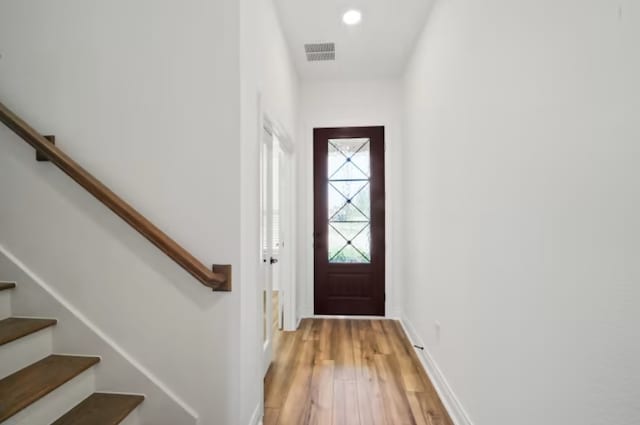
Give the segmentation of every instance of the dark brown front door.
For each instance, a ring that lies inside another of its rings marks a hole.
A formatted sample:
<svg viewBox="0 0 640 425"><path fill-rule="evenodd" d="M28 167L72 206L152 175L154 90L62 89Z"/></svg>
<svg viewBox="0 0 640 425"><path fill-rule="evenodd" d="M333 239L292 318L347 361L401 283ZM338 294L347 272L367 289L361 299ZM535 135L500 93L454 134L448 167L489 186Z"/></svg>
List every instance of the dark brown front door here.
<svg viewBox="0 0 640 425"><path fill-rule="evenodd" d="M384 160L384 127L351 127L347 128L323 128L314 130L314 241L315 315L370 315L385 316L385 213Z"/></svg>

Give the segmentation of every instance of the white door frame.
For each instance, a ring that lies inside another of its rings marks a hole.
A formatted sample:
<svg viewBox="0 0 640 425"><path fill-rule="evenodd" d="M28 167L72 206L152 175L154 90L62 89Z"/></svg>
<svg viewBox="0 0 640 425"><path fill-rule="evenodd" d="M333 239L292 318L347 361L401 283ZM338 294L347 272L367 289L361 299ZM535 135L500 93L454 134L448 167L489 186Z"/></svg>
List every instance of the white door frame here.
<svg viewBox="0 0 640 425"><path fill-rule="evenodd" d="M295 330L297 323L295 315L295 287L294 283L295 269L295 210L294 159L291 139L265 114L261 114L262 118L259 141L260 151L260 249L262 254L260 295L259 300L260 338L263 375L267 372L273 357L273 347L272 322L273 314L279 314L272 311L273 267L270 260L275 257L273 250L273 240L272 235L268 235L265 240L265 226L271 230L273 223L273 216L269 213L264 217L264 211L271 211L273 203L271 190L265 188L271 188L273 176L272 171L274 139L277 139L279 148L281 152L279 164L280 197L284 202L280 201L280 241L284 242L284 246L278 252L278 262L280 281L278 286L283 295L284 313L285 319L283 325L283 330ZM266 314L266 325L262 315ZM265 154L269 156L265 162Z"/></svg>
<svg viewBox="0 0 640 425"><path fill-rule="evenodd" d="M263 376L267 371L273 358L272 311L273 268L271 261L273 257L273 235L272 231L273 225L273 175L272 171L273 145L273 137L264 127L260 132L260 245L262 261L260 275L262 279L259 302L260 330L259 334L262 347L262 368Z"/></svg>
<svg viewBox="0 0 640 425"><path fill-rule="evenodd" d="M297 159L293 141L278 123L271 119L267 113L263 112L263 127L278 139L280 147L282 148L280 180L281 184L280 192L281 218L280 222L281 234L281 240L284 244L279 264L281 280L280 288L283 294L284 314L283 331L293 331L297 329L296 304L295 266L296 258L296 222L297 218L295 206L297 194L295 180Z"/></svg>
<svg viewBox="0 0 640 425"><path fill-rule="evenodd" d="M334 127L385 126L385 201L386 215L385 232L386 246L386 293L385 318L401 318L400 299L400 282L397 256L400 251L397 244L398 233L396 215L397 206L401 204L401 189L398 185L400 181L398 175L401 171L401 146L398 142L401 136L398 123L393 120L381 120L374 117L370 119L317 119L302 122L297 153L297 172L298 190L297 219L300 226L297 233L298 239L298 256L296 260L299 273L297 280L300 296L300 319L316 317L314 313L314 253L313 242L314 222L313 169L313 132L314 128Z"/></svg>

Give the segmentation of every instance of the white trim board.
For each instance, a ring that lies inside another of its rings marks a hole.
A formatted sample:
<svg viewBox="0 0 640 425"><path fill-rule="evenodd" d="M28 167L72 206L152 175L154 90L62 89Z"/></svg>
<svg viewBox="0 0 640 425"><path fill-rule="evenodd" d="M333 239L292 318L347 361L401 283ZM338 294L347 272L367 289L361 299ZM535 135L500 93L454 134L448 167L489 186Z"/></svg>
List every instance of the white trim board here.
<svg viewBox="0 0 640 425"><path fill-rule="evenodd" d="M251 417L249 425L262 425L263 423L262 417L261 415L262 407L262 403L258 403Z"/></svg>
<svg viewBox="0 0 640 425"><path fill-rule="evenodd" d="M472 421L440 369L416 331L414 327L408 318L404 317L399 321L411 343L425 348L422 350L416 350L421 363L425 371L432 383L438 395L455 425L473 425Z"/></svg>
<svg viewBox="0 0 640 425"><path fill-rule="evenodd" d="M4 257L20 271L24 276L32 281L61 307L83 326L87 329L120 357L149 382L155 387L154 391L158 391L182 410L182 412L193 419L194 424L199 421L199 414L176 394L154 374L145 367L126 351L90 320L57 291L13 254L9 249L0 244L0 256ZM92 353L92 355L100 357L98 353Z"/></svg>
<svg viewBox="0 0 640 425"><path fill-rule="evenodd" d="M289 219L287 224L282 227L286 232L284 236L289 247L285 249L285 261L280 263L288 266L280 271L280 292L284 294L283 299L284 305L283 309L284 315L282 327L284 331L294 331L298 328L294 328L297 309L296 259L297 227L295 223L297 218L296 206L297 200L296 184L297 160L295 153L295 145L292 138L278 121L272 119L270 113L264 106L262 93L258 93L258 104L260 123L258 142L260 152L262 152L262 131L265 131L277 139L286 158L283 164L287 167L286 172L288 180L290 193L288 198L282 197L280 201L289 200L286 204L280 206L288 209Z"/></svg>
<svg viewBox="0 0 640 425"><path fill-rule="evenodd" d="M314 209L313 166L313 132L315 128L336 127L381 126L385 128L385 221L385 239L387 248L385 254L385 312L395 316L401 313L400 279L398 273L399 258L393 254L399 231L396 212L401 194L396 182L400 180L399 175L401 169L398 160L400 156L401 126L397 125L397 121L389 118L383 119L375 115L369 118L323 119L313 118L302 123L298 155L297 174L298 185L296 202L298 225L297 266L300 270L297 278L302 297L301 305L303 315L311 315L314 311L314 253L313 242L314 226L313 213Z"/></svg>

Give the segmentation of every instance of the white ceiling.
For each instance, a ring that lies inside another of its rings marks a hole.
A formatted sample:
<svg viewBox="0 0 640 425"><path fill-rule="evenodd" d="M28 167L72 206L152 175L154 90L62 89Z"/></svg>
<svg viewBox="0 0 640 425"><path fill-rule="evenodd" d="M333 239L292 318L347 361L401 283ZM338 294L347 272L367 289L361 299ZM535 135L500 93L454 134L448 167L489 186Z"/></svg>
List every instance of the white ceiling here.
<svg viewBox="0 0 640 425"><path fill-rule="evenodd" d="M368 79L394 77L401 75L414 46L415 41L425 25L433 0L274 0L276 4L283 29L291 49L296 66L302 78L306 80L323 79ZM307 62L304 50L304 43L336 42L336 62ZM342 23L342 16L348 9L357 9L362 11L363 18L361 24L351 27Z"/></svg>

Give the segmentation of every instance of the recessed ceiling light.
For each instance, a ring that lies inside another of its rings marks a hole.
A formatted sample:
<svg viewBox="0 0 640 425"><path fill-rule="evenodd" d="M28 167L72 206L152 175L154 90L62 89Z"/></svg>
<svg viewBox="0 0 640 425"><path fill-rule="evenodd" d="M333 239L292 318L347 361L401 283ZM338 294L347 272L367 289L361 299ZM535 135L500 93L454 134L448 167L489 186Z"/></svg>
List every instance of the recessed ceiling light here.
<svg viewBox="0 0 640 425"><path fill-rule="evenodd" d="M360 23L362 19L362 13L358 10L348 10L343 16L343 22L348 25L356 25Z"/></svg>

